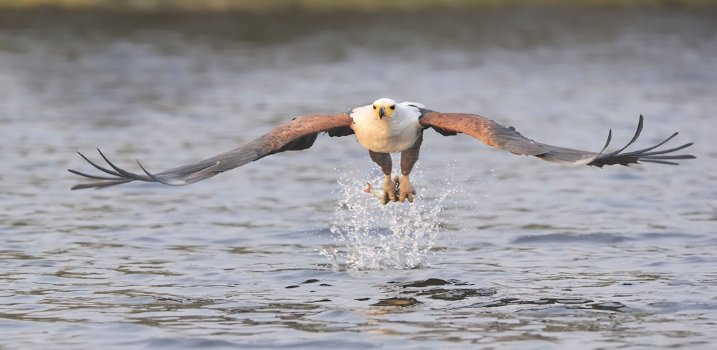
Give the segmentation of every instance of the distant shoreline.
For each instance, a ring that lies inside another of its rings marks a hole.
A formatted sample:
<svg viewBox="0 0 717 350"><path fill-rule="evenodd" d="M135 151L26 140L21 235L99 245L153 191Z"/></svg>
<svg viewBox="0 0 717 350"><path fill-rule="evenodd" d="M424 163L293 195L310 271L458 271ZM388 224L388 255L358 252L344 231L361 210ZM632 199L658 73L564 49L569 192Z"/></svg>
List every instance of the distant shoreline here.
<svg viewBox="0 0 717 350"><path fill-rule="evenodd" d="M25 10L32 9L74 9L143 12L215 12L228 11L269 12L299 10L304 11L326 11L349 10L363 11L394 10L406 10L406 11L443 8L465 8L525 6L537 7L552 6L596 7L676 7L681 8L704 7L717 7L717 1L707 0L343 0L339 1L325 0L177 0L170 1L162 0L131 0L119 2L111 0L0 0L0 10L7 9Z"/></svg>

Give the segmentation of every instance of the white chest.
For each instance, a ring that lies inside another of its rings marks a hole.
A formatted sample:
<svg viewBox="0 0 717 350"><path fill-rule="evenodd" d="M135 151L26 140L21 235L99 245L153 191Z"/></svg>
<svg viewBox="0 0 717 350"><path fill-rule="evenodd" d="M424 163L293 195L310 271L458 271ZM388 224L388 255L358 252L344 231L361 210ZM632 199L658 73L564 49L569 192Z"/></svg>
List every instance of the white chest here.
<svg viewBox="0 0 717 350"><path fill-rule="evenodd" d="M381 119L377 118L371 105L354 109L351 114L354 123L352 126L358 141L362 146L374 152L389 153L396 153L404 151L414 145L420 134L421 126L418 120L420 113L415 107L404 106L398 105L396 112L393 116Z"/></svg>

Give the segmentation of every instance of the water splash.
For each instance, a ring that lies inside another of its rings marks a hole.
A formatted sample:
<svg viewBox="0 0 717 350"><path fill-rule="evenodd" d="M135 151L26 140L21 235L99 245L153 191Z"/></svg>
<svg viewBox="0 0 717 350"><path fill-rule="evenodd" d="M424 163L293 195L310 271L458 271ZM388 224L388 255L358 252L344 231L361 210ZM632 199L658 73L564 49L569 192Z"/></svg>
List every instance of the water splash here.
<svg viewBox="0 0 717 350"><path fill-rule="evenodd" d="M326 256L336 270L345 263L346 268L356 270L411 269L426 266L430 251L441 228L441 214L445 208L446 200L458 190L449 183L432 184L430 190L420 187L420 171L414 173L412 181L418 193L413 204L390 203L384 206L374 195L364 192L367 176L359 176L349 172L338 181L340 186L339 199L332 222L331 231L335 236L335 244L324 249L321 253ZM373 182L374 187L380 188L377 183Z"/></svg>

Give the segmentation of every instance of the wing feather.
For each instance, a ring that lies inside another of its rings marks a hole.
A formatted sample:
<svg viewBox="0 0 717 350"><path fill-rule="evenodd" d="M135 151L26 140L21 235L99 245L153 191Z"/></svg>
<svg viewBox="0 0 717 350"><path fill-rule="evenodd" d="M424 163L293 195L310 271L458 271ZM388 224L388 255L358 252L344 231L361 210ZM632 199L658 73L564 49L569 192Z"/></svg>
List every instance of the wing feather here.
<svg viewBox="0 0 717 350"><path fill-rule="evenodd" d="M615 164L626 165L641 162L677 165L673 160L694 159L694 155L680 154L671 154L688 147L693 143L688 143L668 149L650 152L668 142L678 134L677 132L656 145L635 151L622 153L638 139L643 129L644 119L641 114L636 131L632 138L626 145L615 151L604 153L612 138L612 132L610 131L604 147L599 153L559 147L537 142L524 136L511 127L505 127L489 119L479 115L459 113L442 113L423 109L420 123L426 128L432 128L446 136L464 133L478 139L488 145L503 149L515 154L535 156L547 161L578 165L588 165L600 167Z"/></svg>
<svg viewBox="0 0 717 350"><path fill-rule="evenodd" d="M286 123L279 125L266 134L245 144L238 148L192 164L181 166L157 173L151 173L138 160L137 162L143 174L133 173L123 169L113 163L98 149L100 155L110 168L102 166L94 162L84 155L78 152L81 157L96 169L101 171L104 175L93 175L71 169L67 170L76 175L99 181L75 185L72 189L79 189L92 188L99 189L134 181L156 182L167 185L185 185L200 181L270 155L281 152L306 149L312 146L319 133L327 132L332 136L345 136L354 133L350 128L352 120L348 113L333 115L309 115L297 117Z"/></svg>

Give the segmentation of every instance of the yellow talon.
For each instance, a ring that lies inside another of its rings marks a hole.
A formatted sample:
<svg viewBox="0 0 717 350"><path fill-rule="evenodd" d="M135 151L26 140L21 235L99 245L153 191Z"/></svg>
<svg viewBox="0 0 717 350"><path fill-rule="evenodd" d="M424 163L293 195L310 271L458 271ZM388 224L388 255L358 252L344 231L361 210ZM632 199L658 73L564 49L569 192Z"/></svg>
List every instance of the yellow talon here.
<svg viewBox="0 0 717 350"><path fill-rule="evenodd" d="M415 191L410 183L409 178L406 174L400 178L398 182L399 184L399 188L398 192L399 196L399 200L402 204L406 198L411 204L414 199Z"/></svg>
<svg viewBox="0 0 717 350"><path fill-rule="evenodd" d="M382 187L382 204L386 204L391 201L397 201L396 189L397 181L396 183L397 178L392 179L390 175L386 175L385 178L384 183Z"/></svg>

